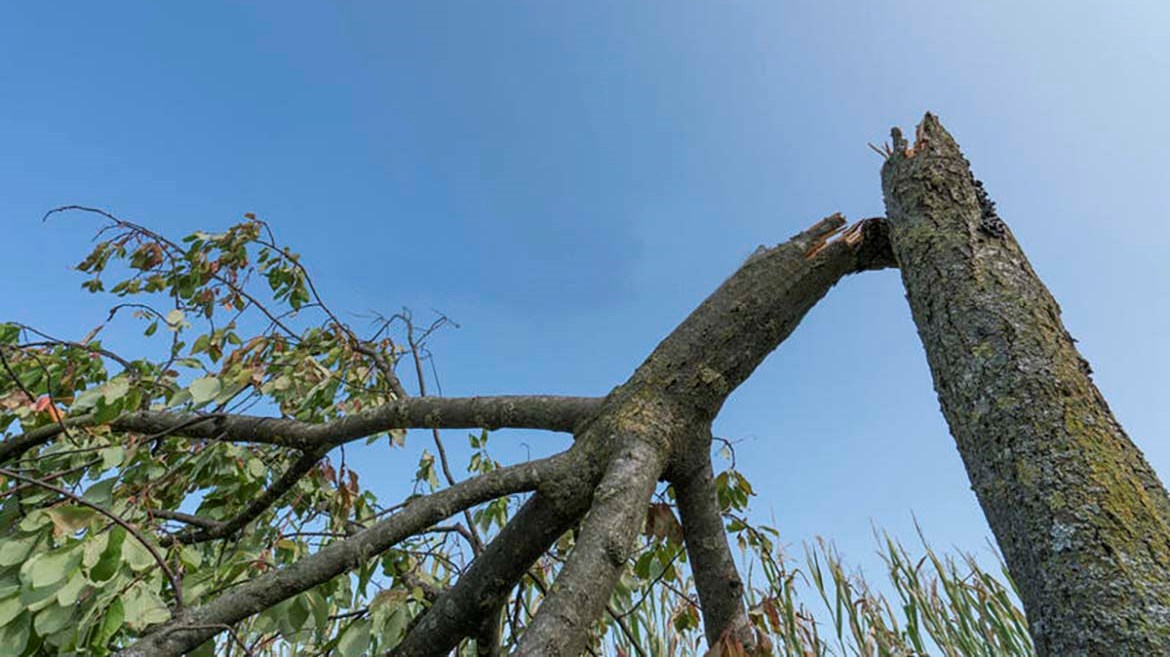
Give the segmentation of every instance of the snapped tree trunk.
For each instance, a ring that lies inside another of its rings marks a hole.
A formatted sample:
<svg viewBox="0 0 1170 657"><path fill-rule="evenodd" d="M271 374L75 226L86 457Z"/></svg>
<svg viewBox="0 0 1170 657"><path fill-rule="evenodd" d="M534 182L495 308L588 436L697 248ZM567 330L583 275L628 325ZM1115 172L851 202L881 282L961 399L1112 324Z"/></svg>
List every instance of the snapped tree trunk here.
<svg viewBox="0 0 1170 657"><path fill-rule="evenodd" d="M1036 275L951 137L930 113L918 128L916 143L910 148L897 130L882 176L891 245L900 267L913 317L925 348L940 402L976 493L1022 597L1039 655L1170 655L1170 502L1157 477L1115 420L1059 318L1059 307Z"/></svg>

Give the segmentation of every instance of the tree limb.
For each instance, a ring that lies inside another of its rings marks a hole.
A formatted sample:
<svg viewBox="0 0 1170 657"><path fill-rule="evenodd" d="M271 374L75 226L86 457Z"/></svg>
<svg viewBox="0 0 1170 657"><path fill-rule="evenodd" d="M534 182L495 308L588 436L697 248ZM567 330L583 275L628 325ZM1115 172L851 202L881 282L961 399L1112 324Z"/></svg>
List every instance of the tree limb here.
<svg viewBox="0 0 1170 657"><path fill-rule="evenodd" d="M560 472L566 461L562 455L541 460L505 467L465 481L457 485L411 501L400 511L350 537L333 543L285 568L269 572L238 585L203 605L185 611L118 653L122 657L176 657L195 648L218 633L222 626L234 624L250 616L357 567L406 538L468 507L505 495L534 489L544 481Z"/></svg>
<svg viewBox="0 0 1170 657"><path fill-rule="evenodd" d="M403 399L321 424L313 424L291 419L215 413L201 420L199 415L159 411L141 411L122 416L109 423L113 430L147 434L166 434L182 426L177 434L192 438L219 439L277 445L305 450L326 446L332 447L388 430L414 428L522 428L569 432L598 408L602 400L596 398L534 395L454 398L432 397ZM66 419L60 424L36 428L0 442L0 463L4 463L60 435L65 429L96 424L94 416L90 414Z"/></svg>
<svg viewBox="0 0 1170 657"><path fill-rule="evenodd" d="M215 530L225 523L223 522L201 517L191 514L163 509L150 509L149 515L167 520L173 520L204 529L209 530Z"/></svg>
<svg viewBox="0 0 1170 657"><path fill-rule="evenodd" d="M675 491L685 544L701 605L705 634L709 646L714 646L725 633L731 633L744 645L755 644L744 602L744 585L735 565L718 502L710 456L711 432L707 430L695 432L688 449L689 462L673 471L670 478Z"/></svg>
<svg viewBox="0 0 1170 657"><path fill-rule="evenodd" d="M441 595L398 646L388 653L388 657L441 657L448 654L465 637L473 636L490 613L504 601L532 564L562 535L572 527L589 506L589 488L583 495L558 502L538 492L527 501L456 582Z"/></svg>
<svg viewBox="0 0 1170 657"><path fill-rule="evenodd" d="M569 558L521 639L515 657L537 657L578 656L585 649L589 626L603 613L620 573L633 551L635 540L644 522L645 512L656 483L666 464L666 455L658 445L640 440L629 440L612 462L596 491L591 509L583 521L578 540Z"/></svg>

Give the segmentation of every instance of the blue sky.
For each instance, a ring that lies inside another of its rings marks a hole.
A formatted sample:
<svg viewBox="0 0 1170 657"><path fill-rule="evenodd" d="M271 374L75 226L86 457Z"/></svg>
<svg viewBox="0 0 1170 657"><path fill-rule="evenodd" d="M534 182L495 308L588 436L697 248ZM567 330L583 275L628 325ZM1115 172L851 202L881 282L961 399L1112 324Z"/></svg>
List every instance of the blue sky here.
<svg viewBox="0 0 1170 657"><path fill-rule="evenodd" d="M272 223L280 239L300 251L333 306L353 313L440 310L462 324L433 342L445 394L548 393L600 395L625 379L652 347L760 244L774 244L835 210L854 219L882 214L878 156L865 146L935 110L955 135L1062 308L1117 416L1164 478L1170 476L1170 349L1162 335L1170 319L1170 180L1164 160L1170 151L1170 10L1155 2L773 2L394 2L10 3L0 10L0 180L5 249L0 315L78 337L103 318L106 301L84 296L70 267L84 251L95 224L80 215L39 222L47 208L70 203L98 206L174 235L221 228L252 211ZM819 535L834 539L850 561L873 567L871 523L911 539L914 513L934 543L980 550L989 534L941 416L896 272L851 277L836 289L727 404L715 433L737 443L739 465L757 486L756 517L773 520L794 546ZM363 458L363 480L389 495L400 491L417 458L410 450ZM564 438L510 432L493 441L500 456L518 458L564 446Z"/></svg>

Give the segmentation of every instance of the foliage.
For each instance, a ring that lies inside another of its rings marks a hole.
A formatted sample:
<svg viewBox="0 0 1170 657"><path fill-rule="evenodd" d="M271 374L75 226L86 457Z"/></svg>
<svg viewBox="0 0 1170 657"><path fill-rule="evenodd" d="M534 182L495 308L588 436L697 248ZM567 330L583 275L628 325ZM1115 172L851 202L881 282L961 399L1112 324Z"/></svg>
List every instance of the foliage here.
<svg viewBox="0 0 1170 657"><path fill-rule="evenodd" d="M295 444L247 442L225 434L194 438L175 427L153 432L125 429L124 419L146 411L171 411L196 422L249 411L320 424L388 403L406 395L394 369L404 358L412 362L421 394L427 338L445 319L419 329L407 313L377 320L369 336L360 336L324 305L297 254L277 244L266 224L251 215L220 233L195 232L178 242L91 208L66 208L100 214L106 221L91 252L78 266L88 292L114 295L108 319L79 340L62 340L18 323L0 324L0 424L6 443L42 430L59 434L0 466L0 655L109 654L158 624L260 573L286 566L400 508L402 499L389 506L361 487L359 473L345 460L344 447L322 454ZM883 545L899 609L846 572L834 551L824 543L810 550L802 570L780 555L775 529L752 526L745 517L752 486L731 464L717 479L720 506L752 576L751 615L760 635L782 655L1029 655L1032 651L1012 594L967 557L960 565L929 551L917 561L892 539ZM379 654L401 640L419 614L508 519L521 498L513 495L482 504L452 524L433 527L343 575L267 609L200 648L196 655ZM592 650L620 655L701 654L701 622L670 488L665 488L648 511L643 539L595 633ZM504 647L513 645L574 544L570 532L539 561L514 594L502 619ZM457 482L438 430L418 466L413 490L424 494ZM100 337L108 322L127 314L141 324L143 356L127 357L105 347ZM486 431L469 434L467 472L472 476L497 469ZM815 594L826 603L829 632L816 622L800 599ZM365 438L390 450L404 444L404 431L390 431Z"/></svg>

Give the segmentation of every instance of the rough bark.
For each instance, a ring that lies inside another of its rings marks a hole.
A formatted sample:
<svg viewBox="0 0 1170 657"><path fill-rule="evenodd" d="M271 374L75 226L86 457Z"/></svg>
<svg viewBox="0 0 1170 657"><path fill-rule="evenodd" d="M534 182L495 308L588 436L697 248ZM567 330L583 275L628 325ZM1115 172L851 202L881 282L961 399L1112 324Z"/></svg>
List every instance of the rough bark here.
<svg viewBox="0 0 1170 657"><path fill-rule="evenodd" d="M486 619L506 598L532 563L545 553L560 536L570 529L587 509L588 495L579 495L571 506L560 505L538 493L525 503L499 534L472 563L456 583L442 594L415 625L409 634L389 655L393 657L439 657L449 654L463 639L476 633Z"/></svg>
<svg viewBox="0 0 1170 657"><path fill-rule="evenodd" d="M894 261L885 244L880 220L864 221L832 240L846 222L835 214L775 248L759 250L675 329L622 386L612 393L569 451L590 468L580 474L596 486L592 504L573 553L522 639L516 654L576 657L584 647L589 625L601 616L620 568L631 547L655 483L671 466L680 451L692 447L689 437L697 430L707 428L730 393L793 331L808 310L846 274L888 266Z"/></svg>
<svg viewBox="0 0 1170 657"><path fill-rule="evenodd" d="M893 151L881 172L891 241L901 271L913 317L924 345L941 405L977 496L997 538L1025 606L1038 653L1043 656L1120 655L1170 655L1170 501L1154 473L1112 415L1059 318L1060 309L1033 270L948 132L928 113L911 149L895 129Z"/></svg>
<svg viewBox="0 0 1170 657"><path fill-rule="evenodd" d="M614 458L597 488L592 505L582 524L580 537L568 561L523 636L515 657L551 657L555 655L580 655L586 647L588 627L601 616L621 572L631 555L656 483L665 466L667 451L659 441L635 438L624 441L619 454Z"/></svg>

